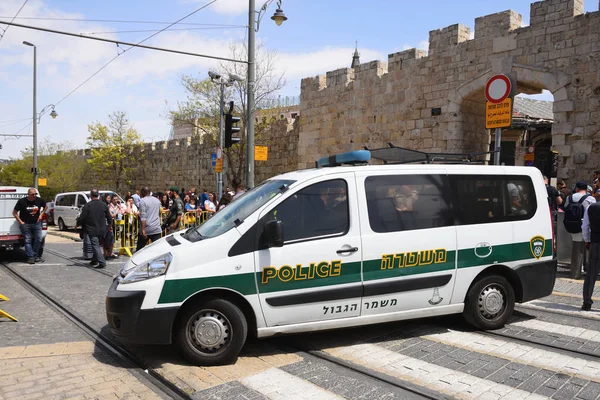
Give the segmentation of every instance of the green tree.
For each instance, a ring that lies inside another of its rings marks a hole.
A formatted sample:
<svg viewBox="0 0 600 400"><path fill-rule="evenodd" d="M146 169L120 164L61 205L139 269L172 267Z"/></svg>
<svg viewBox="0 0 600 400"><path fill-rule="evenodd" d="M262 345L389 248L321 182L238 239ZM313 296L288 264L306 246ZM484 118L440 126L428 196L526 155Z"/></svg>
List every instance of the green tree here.
<svg viewBox="0 0 600 400"><path fill-rule="evenodd" d="M220 86L212 82L210 78L200 79L191 75L185 75L180 79L187 94L186 101L178 102L176 109L170 111L170 119L174 126L188 125L201 135L210 140L212 145L218 145L218 139ZM242 78L243 82L235 82L230 86L226 88L224 98L226 103L233 99L235 103L235 110L233 114L241 118L241 142L223 151L228 167L226 171L227 181L231 182L235 177L243 180L245 170L246 142L246 135L245 131L247 114L247 87L245 79L247 74L247 64L224 62L219 65L218 72L225 78L234 75ZM284 72L278 72L277 65L277 53L267 51L259 44L256 49L256 67L254 91L255 102L258 108L273 98L277 92L285 86ZM247 45L242 42L231 44L230 53L232 58L242 60L247 59ZM258 142L266 124L255 124L255 137Z"/></svg>
<svg viewBox="0 0 600 400"><path fill-rule="evenodd" d="M109 115L109 121L108 125L104 125L98 122L88 125L88 131L90 135L87 139L87 145L90 150L91 157L87 161L97 173L102 183L109 184L116 190L121 189L123 184L126 183L139 164L139 154L134 159L133 154L134 148L142 144L142 140L140 135L132 126L127 117L125 112L117 111Z"/></svg>
<svg viewBox="0 0 600 400"><path fill-rule="evenodd" d="M40 186L39 190L42 197L46 199L52 199L56 193L81 189L89 172L89 167L82 155L78 155L73 146L70 142L53 142L48 136L38 146L38 161L39 177L47 179L47 186ZM0 169L0 183L4 185L19 186L33 186L31 169L33 164L32 150L29 148L21 153L21 158L12 161Z"/></svg>

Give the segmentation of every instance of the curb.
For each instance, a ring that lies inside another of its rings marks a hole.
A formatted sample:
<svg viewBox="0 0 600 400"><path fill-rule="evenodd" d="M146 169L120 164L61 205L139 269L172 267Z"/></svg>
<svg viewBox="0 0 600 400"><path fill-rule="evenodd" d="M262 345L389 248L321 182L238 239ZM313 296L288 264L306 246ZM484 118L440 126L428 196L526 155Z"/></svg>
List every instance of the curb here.
<svg viewBox="0 0 600 400"><path fill-rule="evenodd" d="M47 234L60 237L63 238L72 240L76 242L82 242L82 239L73 237L65 234L63 234L56 232L49 232L48 230Z"/></svg>

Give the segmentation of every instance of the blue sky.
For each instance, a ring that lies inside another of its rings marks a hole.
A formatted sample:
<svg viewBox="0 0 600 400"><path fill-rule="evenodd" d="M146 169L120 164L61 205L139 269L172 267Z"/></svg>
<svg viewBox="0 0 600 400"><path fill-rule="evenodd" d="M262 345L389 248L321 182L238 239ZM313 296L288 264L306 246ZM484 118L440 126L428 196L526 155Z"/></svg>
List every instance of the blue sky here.
<svg viewBox="0 0 600 400"><path fill-rule="evenodd" d="M283 96L299 95L300 79L348 66L357 40L362 62L378 59L387 61L387 54L413 47L426 49L429 31L460 22L474 29L474 18L510 9L522 14L524 26L529 23L530 2L526 0L464 0L460 1L432 0L411 1L399 0L283 0L282 8L289 19L279 28L270 19L277 5L275 0L266 12L256 37L267 49L278 53L278 68L285 73L287 84L281 92ZM186 97L179 80L183 73L205 77L209 68L215 68L219 63L212 60L166 54L142 49L133 49L124 54L73 94L57 105L58 118L54 120L45 115L38 126L39 141L49 137L54 141L69 141L76 147L83 148L87 135L87 124L97 121L106 122L109 113L118 110L127 112L132 122L146 141L164 140L170 133L167 110ZM29 118L32 112L32 49L21 44L25 40L38 45L38 111L47 104L55 104L117 54L119 50L114 44L96 42L10 27L0 42L0 134L11 134L26 126ZM211 1L207 0L28 0L18 17L164 21L173 22ZM163 32L144 44L228 57L230 42L244 40L248 18L248 0L218 0L182 22L205 24L237 25L241 27ZM96 22L35 20L18 18L14 22L79 33L159 29L166 25ZM18 157L24 148L31 146L31 137L17 139L0 137L0 159ZM10 20L25 0L0 0L0 20ZM136 43L153 32L133 33L104 33L96 35ZM585 11L597 11L597 2L586 1ZM203 26L179 25L172 28L207 28ZM31 126L20 133L31 134ZM264 3L257 0L257 9Z"/></svg>

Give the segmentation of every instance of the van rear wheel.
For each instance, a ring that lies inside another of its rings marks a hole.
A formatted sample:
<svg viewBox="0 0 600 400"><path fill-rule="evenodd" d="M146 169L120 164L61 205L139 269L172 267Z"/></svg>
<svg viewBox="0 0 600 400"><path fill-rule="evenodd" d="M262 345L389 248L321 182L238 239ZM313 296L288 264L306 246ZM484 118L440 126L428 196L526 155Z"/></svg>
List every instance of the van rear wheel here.
<svg viewBox="0 0 600 400"><path fill-rule="evenodd" d="M204 301L198 302L184 310L179 319L176 329L176 344L183 356L192 363L202 366L227 364L235 361L246 340L248 328L244 313L234 304L224 299L211 299Z"/></svg>
<svg viewBox="0 0 600 400"><path fill-rule="evenodd" d="M64 222L62 218L59 218L58 221L58 226L60 231L65 231L66 229L66 224L65 226Z"/></svg>
<svg viewBox="0 0 600 400"><path fill-rule="evenodd" d="M492 275L484 277L475 283L468 292L463 313L465 320L471 325L477 328L485 330L490 330L502 328L508 321L513 312L515 303L515 296L513 287L504 277L496 275Z"/></svg>

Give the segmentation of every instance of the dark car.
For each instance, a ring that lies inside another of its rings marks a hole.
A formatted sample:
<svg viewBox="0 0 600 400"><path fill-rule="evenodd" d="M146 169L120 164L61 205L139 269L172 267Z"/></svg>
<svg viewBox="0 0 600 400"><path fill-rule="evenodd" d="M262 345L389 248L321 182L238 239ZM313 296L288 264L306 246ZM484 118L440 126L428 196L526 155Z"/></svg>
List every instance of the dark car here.
<svg viewBox="0 0 600 400"><path fill-rule="evenodd" d="M47 214L48 219L47 220L49 225L55 225L54 214L54 202L52 201L46 203L47 207L45 214Z"/></svg>

